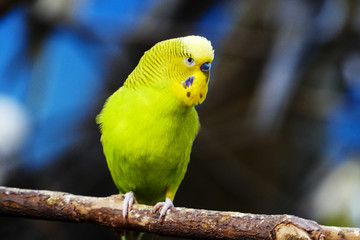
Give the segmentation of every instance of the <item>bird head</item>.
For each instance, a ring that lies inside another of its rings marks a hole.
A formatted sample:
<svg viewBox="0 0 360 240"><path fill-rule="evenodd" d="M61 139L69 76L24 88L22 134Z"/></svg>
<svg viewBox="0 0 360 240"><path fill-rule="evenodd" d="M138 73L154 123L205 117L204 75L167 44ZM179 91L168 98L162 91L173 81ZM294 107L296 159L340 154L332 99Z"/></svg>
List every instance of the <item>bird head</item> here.
<svg viewBox="0 0 360 240"><path fill-rule="evenodd" d="M160 90L163 96L165 96L164 92L168 92L170 96L174 96L184 105L189 106L193 106L203 102L205 100L208 89L208 85L210 76L211 64L214 57L214 51L210 42L206 38L198 36L188 36L166 40L158 43L148 50L140 60L139 64L129 76L124 85L126 87L136 88L143 87L154 90Z"/></svg>
<svg viewBox="0 0 360 240"><path fill-rule="evenodd" d="M171 89L177 98L187 106L193 106L203 102L205 100L208 89L208 85L210 77L211 64L214 57L214 51L210 42L206 38L198 36L188 36L186 37L178 38L170 40L169 44L175 49L173 57L169 58L170 60L165 70L171 85Z"/></svg>

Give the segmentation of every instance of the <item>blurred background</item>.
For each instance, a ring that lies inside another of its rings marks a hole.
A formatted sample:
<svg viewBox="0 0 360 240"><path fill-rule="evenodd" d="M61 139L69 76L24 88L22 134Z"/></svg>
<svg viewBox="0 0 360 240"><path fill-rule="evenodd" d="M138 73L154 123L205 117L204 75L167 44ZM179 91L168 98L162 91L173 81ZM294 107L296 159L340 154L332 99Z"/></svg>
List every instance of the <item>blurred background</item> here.
<svg viewBox="0 0 360 240"><path fill-rule="evenodd" d="M118 193L108 171L100 140L100 135L95 120L106 99L121 86L144 52L157 42L170 38L194 34L204 36L213 42L215 56L207 100L198 107L202 128L194 144L188 171L175 199L175 206L269 214L291 214L315 220L322 224L360 227L360 87L360 2L355 0L292 0L288 1L234 0L38 0L29 1L2 0L0 4L0 185L14 187L60 191L93 196L106 196ZM1 239L120 239L108 229L92 225L0 217ZM164 237L146 234L143 239L159 239Z"/></svg>

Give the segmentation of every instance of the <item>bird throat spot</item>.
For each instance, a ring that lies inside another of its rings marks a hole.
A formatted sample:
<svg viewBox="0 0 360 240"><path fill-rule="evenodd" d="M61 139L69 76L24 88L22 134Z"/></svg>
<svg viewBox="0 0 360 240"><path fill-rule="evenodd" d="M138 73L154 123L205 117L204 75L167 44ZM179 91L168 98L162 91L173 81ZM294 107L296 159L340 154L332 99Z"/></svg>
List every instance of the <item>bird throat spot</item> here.
<svg viewBox="0 0 360 240"><path fill-rule="evenodd" d="M189 99L191 95L191 94L190 90L189 92L186 93L188 94L186 94Z"/></svg>

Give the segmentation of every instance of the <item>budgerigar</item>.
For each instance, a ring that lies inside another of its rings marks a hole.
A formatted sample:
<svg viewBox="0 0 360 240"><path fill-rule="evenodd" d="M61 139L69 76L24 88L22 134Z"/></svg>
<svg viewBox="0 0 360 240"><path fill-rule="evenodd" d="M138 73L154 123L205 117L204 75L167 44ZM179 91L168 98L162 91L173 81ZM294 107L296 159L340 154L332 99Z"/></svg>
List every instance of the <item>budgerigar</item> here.
<svg viewBox="0 0 360 240"><path fill-rule="evenodd" d="M199 130L199 118L194 106L204 101L207 95L211 64L214 57L214 51L210 42L206 38L198 36L187 36L166 40L158 43L144 54L136 67L128 77L123 85L113 95L109 97L97 119L102 133L101 140L109 169L113 179L120 193L125 195L123 210L123 215L126 219L133 203L155 204L155 210L160 210L160 220L163 220L169 208L173 207L173 200L176 192L185 174L190 158L190 154L193 142Z"/></svg>

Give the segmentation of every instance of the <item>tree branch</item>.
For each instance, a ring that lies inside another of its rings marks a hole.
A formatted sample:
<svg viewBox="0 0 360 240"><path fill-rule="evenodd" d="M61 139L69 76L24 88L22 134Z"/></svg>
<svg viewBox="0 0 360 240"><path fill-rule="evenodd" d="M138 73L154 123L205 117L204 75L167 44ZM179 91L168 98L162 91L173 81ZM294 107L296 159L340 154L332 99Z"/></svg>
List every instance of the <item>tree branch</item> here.
<svg viewBox="0 0 360 240"><path fill-rule="evenodd" d="M360 229L322 226L313 221L304 219L289 215L262 215L192 209L175 207L168 212L163 222L159 222L159 213L154 213L151 206L135 204L129 214L127 222L122 220L122 195L115 195L107 197L89 197L60 192L31 190L12 188L0 187L0 215L13 216L74 222L84 222L98 224L119 231L126 229L153 233L170 236L209 239L273 239L324 239L360 240Z"/></svg>

